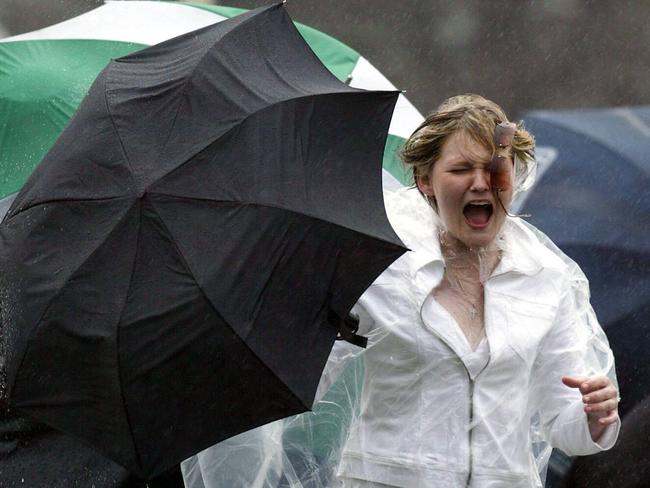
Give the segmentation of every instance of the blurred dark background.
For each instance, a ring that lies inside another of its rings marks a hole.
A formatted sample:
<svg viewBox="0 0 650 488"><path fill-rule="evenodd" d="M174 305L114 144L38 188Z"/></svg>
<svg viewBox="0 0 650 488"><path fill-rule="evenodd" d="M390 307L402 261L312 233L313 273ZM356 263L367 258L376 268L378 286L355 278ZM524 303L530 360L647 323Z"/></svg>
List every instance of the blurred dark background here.
<svg viewBox="0 0 650 488"><path fill-rule="evenodd" d="M362 54L399 88L407 91L407 97L422 112L427 112L448 96L464 92L477 92L497 101L510 113L531 109L574 108L650 104L650 28L650 2L641 1L549 0L540 1L508 0L474 0L451 2L444 0L347 0L338 2L318 0L288 0L287 6L294 19L332 35ZM0 0L0 36L26 32L76 16L101 4L103 0ZM200 2L251 8L269 4L270 0L217 0Z"/></svg>

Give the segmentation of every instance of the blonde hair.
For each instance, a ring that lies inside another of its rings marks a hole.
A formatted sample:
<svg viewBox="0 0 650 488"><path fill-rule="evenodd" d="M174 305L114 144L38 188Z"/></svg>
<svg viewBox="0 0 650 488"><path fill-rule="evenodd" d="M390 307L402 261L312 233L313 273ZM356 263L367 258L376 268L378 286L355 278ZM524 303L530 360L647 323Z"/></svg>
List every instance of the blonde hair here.
<svg viewBox="0 0 650 488"><path fill-rule="evenodd" d="M412 134L401 149L400 155L404 165L412 171L414 184L418 175L429 174L433 166L440 156L445 141L453 134L459 131L464 131L477 142L490 150L493 155L496 150L494 139L495 128L499 123L508 121L506 114L499 105L479 95L465 94L448 98L434 111L428 115L424 121ZM515 162L515 184L521 183L534 164L535 141L532 135L524 129L521 120L517 125L510 153Z"/></svg>

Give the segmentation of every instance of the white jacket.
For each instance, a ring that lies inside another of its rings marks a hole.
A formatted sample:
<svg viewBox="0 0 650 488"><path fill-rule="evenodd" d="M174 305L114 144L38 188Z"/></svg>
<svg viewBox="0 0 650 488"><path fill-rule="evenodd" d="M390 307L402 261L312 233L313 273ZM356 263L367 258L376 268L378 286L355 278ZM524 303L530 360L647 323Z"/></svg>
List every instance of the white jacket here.
<svg viewBox="0 0 650 488"><path fill-rule="evenodd" d="M541 486L531 446L531 418L537 414L542 433L549 443L571 455L586 455L610 448L617 438L619 425L610 426L596 444L591 439L579 391L562 385L561 376L594 373L585 366L584 342L578 322L582 317L571 291L568 265L546 247L520 220L507 218L503 233L506 244L501 261L485 285L485 327L487 340L473 353L463 334L448 313L433 300L431 292L441 281L445 267L438 240L435 215L415 190L399 190L386 204L394 228L411 251L402 256L369 287L355 307L361 318L360 333L370 334L371 344L363 354L366 371L359 416L351 431L341 457L337 475L404 487L484 488Z"/></svg>

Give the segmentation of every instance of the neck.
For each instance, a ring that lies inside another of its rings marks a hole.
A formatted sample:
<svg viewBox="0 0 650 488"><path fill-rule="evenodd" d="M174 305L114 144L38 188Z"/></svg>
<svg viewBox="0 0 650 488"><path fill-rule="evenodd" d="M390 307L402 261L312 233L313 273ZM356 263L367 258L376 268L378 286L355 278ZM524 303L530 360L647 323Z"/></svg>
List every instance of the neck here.
<svg viewBox="0 0 650 488"><path fill-rule="evenodd" d="M500 258L500 250L495 240L485 247L475 248L469 247L446 231L441 231L440 236L441 251L445 260L446 270L446 274L455 276L457 279L470 280L483 284L487 280L498 263Z"/></svg>

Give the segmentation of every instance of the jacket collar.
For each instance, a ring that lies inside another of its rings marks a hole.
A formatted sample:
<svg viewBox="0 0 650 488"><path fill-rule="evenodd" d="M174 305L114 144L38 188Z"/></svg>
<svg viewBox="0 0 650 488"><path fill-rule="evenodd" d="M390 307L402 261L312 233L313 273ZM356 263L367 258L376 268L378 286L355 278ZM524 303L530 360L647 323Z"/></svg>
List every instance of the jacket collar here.
<svg viewBox="0 0 650 488"><path fill-rule="evenodd" d="M529 276L533 276L545 269L560 271L565 270L569 259L548 237L532 225L522 219L508 217L504 225L504 234L506 238L506 244L502 258L492 276L513 272Z"/></svg>
<svg viewBox="0 0 650 488"><path fill-rule="evenodd" d="M438 237L438 230L441 224L438 217L416 188L402 188L394 192L385 194L386 211L391 224L402 241L409 249L409 258L416 269L422 268L432 262L439 261L444 264Z"/></svg>
<svg viewBox="0 0 650 488"><path fill-rule="evenodd" d="M507 217L504 224L502 240L503 244L502 249L502 256L496 268L493 272L492 276L496 276L508 273L516 273L529 276L534 276L552 263L543 246L536 238L521 225L521 220L518 218Z"/></svg>

